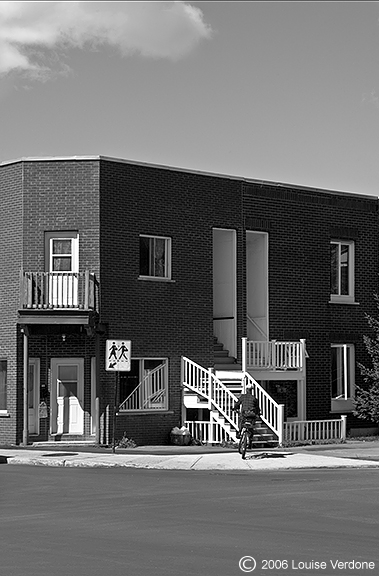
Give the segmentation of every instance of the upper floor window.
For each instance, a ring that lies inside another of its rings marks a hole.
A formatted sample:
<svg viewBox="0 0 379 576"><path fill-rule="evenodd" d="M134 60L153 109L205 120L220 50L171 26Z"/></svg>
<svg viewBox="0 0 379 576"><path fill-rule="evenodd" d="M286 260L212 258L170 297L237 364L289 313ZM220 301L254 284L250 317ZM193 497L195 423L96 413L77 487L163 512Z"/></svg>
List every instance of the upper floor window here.
<svg viewBox="0 0 379 576"><path fill-rule="evenodd" d="M352 401L354 397L355 389L355 348L353 344L331 344L331 388L332 410L339 411L352 409Z"/></svg>
<svg viewBox="0 0 379 576"><path fill-rule="evenodd" d="M145 277L152 278L171 279L171 238L156 236L140 235L140 276Z"/></svg>
<svg viewBox="0 0 379 576"><path fill-rule="evenodd" d="M342 241L332 240L330 246L331 283L331 302L354 302L354 241Z"/></svg>
<svg viewBox="0 0 379 576"><path fill-rule="evenodd" d="M7 360L1 359L0 362L0 412L7 412Z"/></svg>

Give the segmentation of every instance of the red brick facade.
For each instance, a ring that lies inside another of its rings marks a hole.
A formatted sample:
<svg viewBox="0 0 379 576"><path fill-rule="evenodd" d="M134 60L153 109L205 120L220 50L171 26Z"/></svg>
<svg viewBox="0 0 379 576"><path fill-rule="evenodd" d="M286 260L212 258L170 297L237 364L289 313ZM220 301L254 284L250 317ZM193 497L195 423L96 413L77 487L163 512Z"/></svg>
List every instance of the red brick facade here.
<svg viewBox="0 0 379 576"><path fill-rule="evenodd" d="M180 366L182 356L186 356L205 367L213 366L213 324L212 229L216 228L235 229L237 237L237 340L246 335L246 230L267 232L269 236L269 337L281 340L305 338L307 343L307 419L330 418L330 343L355 343L357 361L367 361L361 337L368 330L364 313L374 313L373 293L377 290L378 252L378 199L270 183L247 182L241 179L100 158L18 161L0 166L0 185L2 204L0 228L1 260L0 296L1 300L0 357L8 361L8 391L7 414L0 414L0 444L21 442L23 430L23 361L22 316L18 312L20 305L20 271L45 271L45 232L77 231L79 235L79 267L96 275L100 288L94 329L78 324L42 323L29 325L28 357L40 359L40 397L50 409L51 358L84 358L84 438L91 438L91 358L97 358L97 393L100 409L100 442L110 443L112 436L115 373L105 371L105 341L109 338L132 340L132 358L168 358L169 378L168 410L160 412L120 413L116 418L116 439L125 433L139 444L163 444L168 442L170 430L181 422L182 398ZM330 304L330 240L334 238L354 240L356 305ZM139 234L168 237L172 240L171 281L150 281L139 278ZM50 436L50 423L49 417L40 419L40 434L33 440L47 440ZM357 423L349 415L350 426Z"/></svg>

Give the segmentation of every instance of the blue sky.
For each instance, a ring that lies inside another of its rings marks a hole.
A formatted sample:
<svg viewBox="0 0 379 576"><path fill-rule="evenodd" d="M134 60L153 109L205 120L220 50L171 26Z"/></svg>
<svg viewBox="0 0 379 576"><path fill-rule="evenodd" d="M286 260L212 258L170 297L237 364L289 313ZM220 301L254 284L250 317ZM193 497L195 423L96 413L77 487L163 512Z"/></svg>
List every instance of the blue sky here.
<svg viewBox="0 0 379 576"><path fill-rule="evenodd" d="M379 4L374 2L61 2L0 2L0 162L23 157L101 155L207 171L379 196Z"/></svg>

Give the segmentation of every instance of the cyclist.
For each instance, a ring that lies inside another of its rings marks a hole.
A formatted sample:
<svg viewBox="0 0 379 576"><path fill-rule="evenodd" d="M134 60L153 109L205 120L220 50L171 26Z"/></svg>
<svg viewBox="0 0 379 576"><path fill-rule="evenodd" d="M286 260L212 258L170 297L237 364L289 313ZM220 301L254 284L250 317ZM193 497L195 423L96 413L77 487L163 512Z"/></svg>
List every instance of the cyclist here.
<svg viewBox="0 0 379 576"><path fill-rule="evenodd" d="M260 415L260 411L258 399L253 395L253 386L249 381L245 388L245 393L242 393L232 409L235 410L239 410L239 428L237 434L237 438L240 438L244 422L248 419L250 421L254 423L256 418Z"/></svg>

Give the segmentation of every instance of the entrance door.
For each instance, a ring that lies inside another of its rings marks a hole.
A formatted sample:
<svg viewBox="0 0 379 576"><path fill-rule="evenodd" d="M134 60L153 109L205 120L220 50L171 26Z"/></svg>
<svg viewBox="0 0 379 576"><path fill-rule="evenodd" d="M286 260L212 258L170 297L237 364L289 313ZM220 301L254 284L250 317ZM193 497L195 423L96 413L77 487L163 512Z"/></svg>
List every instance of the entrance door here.
<svg viewBox="0 0 379 576"><path fill-rule="evenodd" d="M63 434L82 435L84 419L83 400L84 378L84 359L80 358L57 358L51 360L52 380L52 420L51 425L53 434Z"/></svg>
<svg viewBox="0 0 379 576"><path fill-rule="evenodd" d="M79 260L78 255L79 241L77 232L62 232L58 233L46 233L46 268L49 273L49 304L54 307L78 307L78 282Z"/></svg>
<svg viewBox="0 0 379 576"><path fill-rule="evenodd" d="M227 229L215 229L213 231L213 322L214 334L229 352L231 356L237 357L236 326L236 234L235 230Z"/></svg>
<svg viewBox="0 0 379 576"><path fill-rule="evenodd" d="M40 384L40 360L36 358L29 358L29 365L28 388L28 421L29 433L39 435L39 404L40 396L39 392Z"/></svg>
<svg viewBox="0 0 379 576"><path fill-rule="evenodd" d="M247 304L247 334L248 340L255 341L266 341L269 339L268 304L268 234L262 232L246 231L246 254Z"/></svg>

